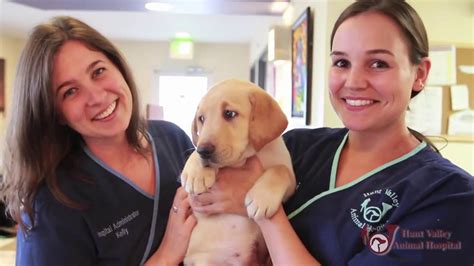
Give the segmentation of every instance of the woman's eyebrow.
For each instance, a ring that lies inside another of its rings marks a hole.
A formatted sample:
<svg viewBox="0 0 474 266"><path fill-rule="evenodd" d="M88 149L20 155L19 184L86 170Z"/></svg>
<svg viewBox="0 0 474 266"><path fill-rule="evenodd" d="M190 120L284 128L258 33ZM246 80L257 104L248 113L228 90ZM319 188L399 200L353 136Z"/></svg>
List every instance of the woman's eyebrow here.
<svg viewBox="0 0 474 266"><path fill-rule="evenodd" d="M336 55L339 56L343 56L348 55L344 52L338 51L332 51L330 54L330 56Z"/></svg>
<svg viewBox="0 0 474 266"><path fill-rule="evenodd" d="M73 80L69 80L62 82L56 89L56 96L58 93L62 88L63 87L67 86L73 83ZM100 59L93 62L87 67L85 72L88 73L98 64L104 61L100 60Z"/></svg>
<svg viewBox="0 0 474 266"><path fill-rule="evenodd" d="M365 53L370 54L378 54L382 53L383 54L387 54L393 56L395 55L390 51L385 49L372 49L374 50L369 50Z"/></svg>

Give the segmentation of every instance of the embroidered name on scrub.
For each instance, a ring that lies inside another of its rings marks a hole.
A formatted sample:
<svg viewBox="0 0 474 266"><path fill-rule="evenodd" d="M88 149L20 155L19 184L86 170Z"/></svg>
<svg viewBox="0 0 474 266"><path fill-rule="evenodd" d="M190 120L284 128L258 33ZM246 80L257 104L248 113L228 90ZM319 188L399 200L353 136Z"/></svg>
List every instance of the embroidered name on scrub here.
<svg viewBox="0 0 474 266"><path fill-rule="evenodd" d="M102 229L101 231L97 232L97 235L101 238L106 236L113 232L115 232L115 237L116 235L117 239L125 236L128 235L128 229L126 228L121 228L125 225L136 218L140 214L138 210L131 212L130 214L125 216Z"/></svg>

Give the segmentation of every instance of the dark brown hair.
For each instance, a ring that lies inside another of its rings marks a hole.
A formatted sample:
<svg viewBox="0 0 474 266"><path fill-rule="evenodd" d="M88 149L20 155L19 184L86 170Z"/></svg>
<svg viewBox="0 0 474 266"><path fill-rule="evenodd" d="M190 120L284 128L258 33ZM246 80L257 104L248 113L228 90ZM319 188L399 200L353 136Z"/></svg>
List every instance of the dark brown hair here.
<svg viewBox="0 0 474 266"><path fill-rule="evenodd" d="M126 136L129 143L141 153L145 153L146 149L139 141L141 135L146 136L146 122L140 117L138 94L132 75L124 58L111 42L94 29L79 20L69 17L55 17L50 22L36 26L32 32L20 57L14 84L11 114L6 135L6 147L4 153L4 175L1 186L1 199L6 202L8 211L15 221L24 229L25 225L21 218L21 212L25 212L33 223L34 219L33 204L34 197L40 185L46 184L57 200L70 207L80 207L59 189L56 173L57 168L63 159L75 149L81 141L80 135L69 127L60 124L55 110L54 97L51 87L54 57L59 48L68 40L78 40L90 49L101 52L119 69L131 91L133 104L131 120L126 131Z"/></svg>

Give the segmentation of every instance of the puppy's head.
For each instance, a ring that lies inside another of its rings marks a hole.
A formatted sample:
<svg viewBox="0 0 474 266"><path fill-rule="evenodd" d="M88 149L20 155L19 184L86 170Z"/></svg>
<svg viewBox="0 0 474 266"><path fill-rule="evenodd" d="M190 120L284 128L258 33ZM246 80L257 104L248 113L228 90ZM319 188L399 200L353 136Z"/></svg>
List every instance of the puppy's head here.
<svg viewBox="0 0 474 266"><path fill-rule="evenodd" d="M284 114L275 100L262 89L252 83L240 80L230 79L217 84L211 88L201 101L198 107L192 126L193 141L204 165L213 167L236 166L243 164L247 158L253 155L269 142L281 135L288 123Z"/></svg>

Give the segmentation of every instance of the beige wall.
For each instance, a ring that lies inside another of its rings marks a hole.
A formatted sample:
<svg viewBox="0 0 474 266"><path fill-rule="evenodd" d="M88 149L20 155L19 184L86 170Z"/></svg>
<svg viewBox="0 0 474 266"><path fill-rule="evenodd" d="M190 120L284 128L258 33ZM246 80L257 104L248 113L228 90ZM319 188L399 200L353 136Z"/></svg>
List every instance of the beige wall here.
<svg viewBox="0 0 474 266"><path fill-rule="evenodd" d="M24 45L24 41L22 40L10 38L2 38L0 33L0 58L3 58L5 61L5 112L0 113L0 151L3 150L4 144L4 139L6 122L11 100L12 90L15 72L16 72L16 66L20 56L21 49ZM1 160L1 153L0 155L0 162Z"/></svg>
<svg viewBox="0 0 474 266"><path fill-rule="evenodd" d="M24 40L5 37L0 35L0 57L5 60L5 98L7 113L11 98L11 94L13 85L14 77L16 70L17 63L19 59L22 47L24 46ZM4 114L1 115L4 116Z"/></svg>
<svg viewBox="0 0 474 266"><path fill-rule="evenodd" d="M427 30L430 44L455 44L459 46L465 46L474 47L474 1L470 0L408 0L409 3L415 8L422 18Z"/></svg>

